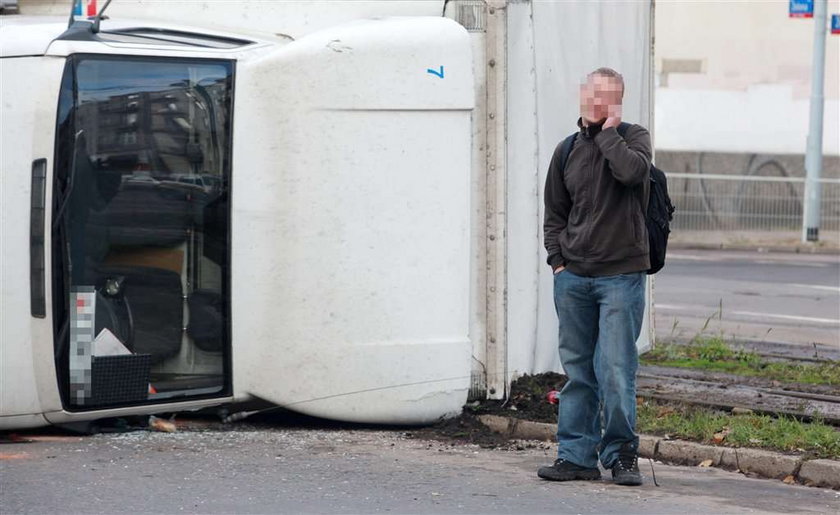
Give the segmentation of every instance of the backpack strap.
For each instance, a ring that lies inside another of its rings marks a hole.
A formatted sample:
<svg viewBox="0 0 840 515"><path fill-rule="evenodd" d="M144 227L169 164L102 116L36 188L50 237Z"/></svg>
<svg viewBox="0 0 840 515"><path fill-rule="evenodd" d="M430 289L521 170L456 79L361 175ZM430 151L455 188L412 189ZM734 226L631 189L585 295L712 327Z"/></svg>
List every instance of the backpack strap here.
<svg viewBox="0 0 840 515"><path fill-rule="evenodd" d="M561 145L560 150L560 159L559 166L560 171L564 171L566 163L571 152L577 137L578 133L576 132L565 138Z"/></svg>

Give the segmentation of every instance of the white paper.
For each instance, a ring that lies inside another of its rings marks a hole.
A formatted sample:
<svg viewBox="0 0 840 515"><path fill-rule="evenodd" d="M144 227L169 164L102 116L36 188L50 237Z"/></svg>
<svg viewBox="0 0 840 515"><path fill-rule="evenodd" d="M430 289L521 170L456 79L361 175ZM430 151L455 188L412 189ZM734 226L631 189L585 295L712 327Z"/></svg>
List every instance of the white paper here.
<svg viewBox="0 0 840 515"><path fill-rule="evenodd" d="M119 339L109 330L109 329L103 328L94 340L93 345L92 354L96 356L130 355L131 353Z"/></svg>

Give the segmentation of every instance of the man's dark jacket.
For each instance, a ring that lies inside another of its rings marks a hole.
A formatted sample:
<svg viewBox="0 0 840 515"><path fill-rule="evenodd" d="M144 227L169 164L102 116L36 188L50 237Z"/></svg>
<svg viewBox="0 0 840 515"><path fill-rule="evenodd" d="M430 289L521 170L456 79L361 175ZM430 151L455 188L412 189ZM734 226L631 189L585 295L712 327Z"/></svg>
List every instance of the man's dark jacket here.
<svg viewBox="0 0 840 515"><path fill-rule="evenodd" d="M549 167L545 188L544 242L552 269L562 265L575 274L585 276L604 276L644 271L650 268L647 230L645 220L649 190L649 172L651 161L651 140L647 129L637 125L630 125L623 139L615 128L584 127L579 119L578 125L581 129L563 170L560 170L560 151L562 143L556 148Z"/></svg>

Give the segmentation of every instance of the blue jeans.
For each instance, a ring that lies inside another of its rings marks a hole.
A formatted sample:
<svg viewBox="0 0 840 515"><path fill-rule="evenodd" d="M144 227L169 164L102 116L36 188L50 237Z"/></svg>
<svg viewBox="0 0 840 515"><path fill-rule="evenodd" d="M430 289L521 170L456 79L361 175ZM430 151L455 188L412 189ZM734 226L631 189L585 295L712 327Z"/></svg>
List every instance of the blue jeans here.
<svg viewBox="0 0 840 515"><path fill-rule="evenodd" d="M619 447L629 442L635 451L638 447L638 437L634 430L636 418L635 380L638 363L636 341L640 334L644 310L645 272L599 277L582 277L565 270L554 276L554 299L559 322L559 355L568 380L560 394L558 416L558 457L583 467L596 467L599 459L605 468L611 468L617 458ZM603 433L601 419L601 409L603 409Z"/></svg>

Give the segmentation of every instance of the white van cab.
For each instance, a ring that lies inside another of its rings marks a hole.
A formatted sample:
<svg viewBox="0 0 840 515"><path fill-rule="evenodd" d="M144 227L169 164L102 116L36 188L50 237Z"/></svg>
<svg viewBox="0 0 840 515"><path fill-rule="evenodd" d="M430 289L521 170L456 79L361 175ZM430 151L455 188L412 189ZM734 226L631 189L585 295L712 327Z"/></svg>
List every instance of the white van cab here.
<svg viewBox="0 0 840 515"><path fill-rule="evenodd" d="M358 422L423 423L458 412L466 400L470 379L469 305L471 120L474 97L470 41L464 27L443 17L391 18L353 22L298 38L248 36L138 20L77 20L16 16L3 18L0 28L0 76L3 106L0 210L2 323L0 327L0 430L107 417L192 409L257 398L307 414ZM426 72L446 69L445 80Z"/></svg>

